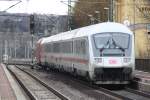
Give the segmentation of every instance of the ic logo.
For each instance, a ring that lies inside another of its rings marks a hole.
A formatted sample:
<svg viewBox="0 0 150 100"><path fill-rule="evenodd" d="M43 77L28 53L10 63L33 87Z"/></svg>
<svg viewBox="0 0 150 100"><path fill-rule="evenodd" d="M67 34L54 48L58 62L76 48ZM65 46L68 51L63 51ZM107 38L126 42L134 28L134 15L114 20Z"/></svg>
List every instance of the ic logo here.
<svg viewBox="0 0 150 100"><path fill-rule="evenodd" d="M110 59L109 62L109 64L117 64L117 61L114 59Z"/></svg>

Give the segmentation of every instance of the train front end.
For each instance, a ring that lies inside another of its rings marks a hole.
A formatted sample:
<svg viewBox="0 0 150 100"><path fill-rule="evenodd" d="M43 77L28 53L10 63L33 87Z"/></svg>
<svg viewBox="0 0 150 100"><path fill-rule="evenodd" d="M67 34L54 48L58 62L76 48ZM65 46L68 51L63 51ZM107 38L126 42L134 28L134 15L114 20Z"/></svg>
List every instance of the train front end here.
<svg viewBox="0 0 150 100"><path fill-rule="evenodd" d="M108 31L104 31L99 33L94 34L91 36L93 55L92 60L93 76L92 76L96 84L128 84L132 78L132 73L134 69L135 62L134 51L134 36L131 31L130 31L124 26L122 24L120 28L120 26L116 26L116 28L114 24L114 29ZM124 28L126 29L123 29Z"/></svg>

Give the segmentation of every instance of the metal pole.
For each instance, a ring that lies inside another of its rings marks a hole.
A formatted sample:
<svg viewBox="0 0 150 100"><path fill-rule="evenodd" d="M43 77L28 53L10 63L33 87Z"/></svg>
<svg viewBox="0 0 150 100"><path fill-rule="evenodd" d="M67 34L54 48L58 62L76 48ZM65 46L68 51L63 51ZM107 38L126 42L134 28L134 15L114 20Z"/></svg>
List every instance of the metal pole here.
<svg viewBox="0 0 150 100"><path fill-rule="evenodd" d="M71 0L68 0L68 4L69 6L70 5L69 7L68 5L68 26L68 30L71 30L71 5Z"/></svg>
<svg viewBox="0 0 150 100"><path fill-rule="evenodd" d="M29 46L27 44L27 56L28 60L30 57L29 50ZM28 43L29 45L29 42Z"/></svg>
<svg viewBox="0 0 150 100"><path fill-rule="evenodd" d="M110 20L110 16L109 9L107 9L108 17L108 23Z"/></svg>
<svg viewBox="0 0 150 100"><path fill-rule="evenodd" d="M32 67L31 67L33 70L33 33L32 36L32 41L31 39L32 45L31 43L32 47L32 56L31 54L32 58Z"/></svg>
<svg viewBox="0 0 150 100"><path fill-rule="evenodd" d="M15 41L15 59L16 57L16 39Z"/></svg>
<svg viewBox="0 0 150 100"><path fill-rule="evenodd" d="M100 23L99 22L101 18L100 15L100 11L95 11L96 17L98 20L98 22L96 19L96 23ZM94 18L94 20L95 20L95 19Z"/></svg>
<svg viewBox="0 0 150 100"><path fill-rule="evenodd" d="M7 63L7 58L8 54L7 50L8 52L8 43L7 45L8 41L6 39L4 42L4 51L5 49L4 53L5 52L3 56L4 57L3 60L4 58L4 63L8 64Z"/></svg>
<svg viewBox="0 0 150 100"><path fill-rule="evenodd" d="M135 35L135 10L136 12L135 7L135 0L134 1L134 37Z"/></svg>
<svg viewBox="0 0 150 100"><path fill-rule="evenodd" d="M0 55L1 53L1 63L3 61L2 57L3 59L3 42L1 39L1 43L2 43L0 46L1 48L0 52L1 50Z"/></svg>
<svg viewBox="0 0 150 100"><path fill-rule="evenodd" d="M34 34L35 30L34 32L35 28L34 30L35 26L35 18L33 17L36 17L32 14L31 16L30 14L30 27L31 41L31 62L32 64L31 69L33 69L33 38Z"/></svg>
<svg viewBox="0 0 150 100"><path fill-rule="evenodd" d="M25 44L25 50L24 55L25 59L27 59L27 57L26 54L27 56L26 51L27 51L26 48L27 49Z"/></svg>
<svg viewBox="0 0 150 100"><path fill-rule="evenodd" d="M109 10L110 8L109 13L109 17L110 21L113 21L113 6L114 0L110 0L110 5Z"/></svg>
<svg viewBox="0 0 150 100"><path fill-rule="evenodd" d="M5 55L9 54L7 52L7 40L5 40Z"/></svg>
<svg viewBox="0 0 150 100"><path fill-rule="evenodd" d="M110 21L109 16L110 16L109 13L109 8L107 7L103 8L105 9L107 14L107 18L108 22Z"/></svg>

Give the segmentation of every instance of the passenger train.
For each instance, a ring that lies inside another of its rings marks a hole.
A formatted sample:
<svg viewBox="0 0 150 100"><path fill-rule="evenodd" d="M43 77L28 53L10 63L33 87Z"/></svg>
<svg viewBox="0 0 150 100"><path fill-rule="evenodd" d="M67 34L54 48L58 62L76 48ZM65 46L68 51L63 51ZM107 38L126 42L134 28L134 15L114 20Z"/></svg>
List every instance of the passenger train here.
<svg viewBox="0 0 150 100"><path fill-rule="evenodd" d="M44 38L41 39L37 42L35 52L36 50L36 57L38 64L49 67L50 68L55 68L62 71L66 71L74 75L82 76L89 80L94 82L96 84L128 84L132 78L132 75L135 68L135 64L134 43L134 34L124 25L119 23L111 22L103 22L105 23L101 23L88 26L70 31L64 32L59 34Z"/></svg>

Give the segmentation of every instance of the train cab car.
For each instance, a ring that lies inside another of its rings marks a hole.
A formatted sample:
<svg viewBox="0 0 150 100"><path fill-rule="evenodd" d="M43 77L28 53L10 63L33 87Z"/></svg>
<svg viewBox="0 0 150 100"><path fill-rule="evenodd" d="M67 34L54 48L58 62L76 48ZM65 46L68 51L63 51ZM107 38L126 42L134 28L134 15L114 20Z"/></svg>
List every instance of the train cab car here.
<svg viewBox="0 0 150 100"><path fill-rule="evenodd" d="M132 78L132 73L134 69L135 64L134 45L134 36L132 32L124 25L119 23L109 22L104 22L106 23L102 23L89 26L62 33L52 36L43 39L40 45L40 51L37 57L40 64L45 65L45 64L51 68L55 68L62 71L66 71L75 75L83 76L91 81L95 82L97 84L128 84L129 82Z"/></svg>
<svg viewBox="0 0 150 100"><path fill-rule="evenodd" d="M91 73L95 76L93 76L97 83L107 83L109 84L113 83L120 84L120 83L124 84L129 82L129 81L132 77L132 72L134 69L135 58L134 57L134 36L132 32L124 26L122 25L116 25L112 26L110 25L111 28L107 28L110 26L108 24L107 26L103 26L103 29L104 31L94 34L91 37L92 47L91 47L93 51L93 60L92 65L94 69L93 70L94 73ZM106 32L105 30L106 27Z"/></svg>

